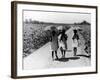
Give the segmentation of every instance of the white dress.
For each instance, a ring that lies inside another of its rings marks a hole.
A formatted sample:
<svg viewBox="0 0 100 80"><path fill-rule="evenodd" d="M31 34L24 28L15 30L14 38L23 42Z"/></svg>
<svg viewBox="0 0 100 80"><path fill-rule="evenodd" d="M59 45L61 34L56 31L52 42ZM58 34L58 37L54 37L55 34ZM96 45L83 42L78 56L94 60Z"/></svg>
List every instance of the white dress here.
<svg viewBox="0 0 100 80"><path fill-rule="evenodd" d="M59 43L59 47L62 47L63 50L67 50L66 49L65 45L63 41L60 41Z"/></svg>
<svg viewBox="0 0 100 80"><path fill-rule="evenodd" d="M59 36L58 37L59 46L61 49L61 46L63 50L66 50L66 45L67 43L61 40L60 42L61 35Z"/></svg>
<svg viewBox="0 0 100 80"><path fill-rule="evenodd" d="M78 47L78 40L76 39L74 39L72 45L72 47Z"/></svg>

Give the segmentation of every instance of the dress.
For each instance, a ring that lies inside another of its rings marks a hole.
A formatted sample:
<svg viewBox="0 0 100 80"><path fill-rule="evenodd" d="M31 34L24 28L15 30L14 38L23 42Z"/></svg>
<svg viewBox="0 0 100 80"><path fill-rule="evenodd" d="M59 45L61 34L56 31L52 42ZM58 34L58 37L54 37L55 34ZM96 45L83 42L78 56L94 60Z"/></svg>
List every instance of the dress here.
<svg viewBox="0 0 100 80"><path fill-rule="evenodd" d="M78 47L78 41L79 40L75 39L74 38L72 46L74 47Z"/></svg>
<svg viewBox="0 0 100 80"><path fill-rule="evenodd" d="M58 37L56 33L54 36L51 36L52 40L51 41L51 47L52 51L57 51L59 46L58 45Z"/></svg>
<svg viewBox="0 0 100 80"><path fill-rule="evenodd" d="M59 37L59 47L63 49L63 50L67 50L67 41L66 43L67 39L67 35L66 38L64 37L63 36L61 40L61 34Z"/></svg>
<svg viewBox="0 0 100 80"><path fill-rule="evenodd" d="M78 47L78 45L79 35L78 34L74 34L72 40L73 38L73 42L72 46L74 47Z"/></svg>

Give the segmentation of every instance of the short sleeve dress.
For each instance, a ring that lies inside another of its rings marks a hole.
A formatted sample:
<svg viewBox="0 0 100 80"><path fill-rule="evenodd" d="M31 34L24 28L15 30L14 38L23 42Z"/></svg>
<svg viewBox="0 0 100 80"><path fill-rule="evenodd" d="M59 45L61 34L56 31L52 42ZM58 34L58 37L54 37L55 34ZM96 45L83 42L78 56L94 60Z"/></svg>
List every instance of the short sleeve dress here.
<svg viewBox="0 0 100 80"><path fill-rule="evenodd" d="M51 40L52 38L51 43L51 50L53 51L57 51L59 46L58 45L58 37L57 33L53 36L51 36Z"/></svg>

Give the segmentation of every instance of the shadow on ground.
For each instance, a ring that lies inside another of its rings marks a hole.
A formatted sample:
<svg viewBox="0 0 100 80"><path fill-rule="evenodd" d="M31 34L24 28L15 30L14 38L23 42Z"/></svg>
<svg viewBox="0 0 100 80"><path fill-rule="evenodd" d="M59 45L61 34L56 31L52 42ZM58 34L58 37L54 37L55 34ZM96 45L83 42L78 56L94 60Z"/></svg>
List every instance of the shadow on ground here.
<svg viewBox="0 0 100 80"><path fill-rule="evenodd" d="M81 58L76 56L74 57L63 58L55 59L56 61L65 62L69 61L70 60L76 60Z"/></svg>
<svg viewBox="0 0 100 80"><path fill-rule="evenodd" d="M88 58L92 58L91 57L90 55L86 56L88 55L78 55L76 56L80 56Z"/></svg>

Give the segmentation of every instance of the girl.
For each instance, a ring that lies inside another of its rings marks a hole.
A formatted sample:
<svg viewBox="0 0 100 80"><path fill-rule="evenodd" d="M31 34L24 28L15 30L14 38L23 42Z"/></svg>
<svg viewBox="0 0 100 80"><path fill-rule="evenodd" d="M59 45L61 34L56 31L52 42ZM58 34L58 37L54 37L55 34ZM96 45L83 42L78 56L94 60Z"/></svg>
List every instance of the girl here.
<svg viewBox="0 0 100 80"><path fill-rule="evenodd" d="M76 56L78 44L79 36L76 29L72 31L74 32L74 34L72 40L73 38L73 46L74 56Z"/></svg>
<svg viewBox="0 0 100 80"><path fill-rule="evenodd" d="M62 54L62 58L65 58L65 54L67 49L67 43L66 42L68 37L65 33L65 30L63 29L60 35L59 44L60 50Z"/></svg>
<svg viewBox="0 0 100 80"><path fill-rule="evenodd" d="M58 39L57 32L55 27L52 27L51 30L51 44L52 54L52 58L54 61L54 53L56 57L57 60L58 58L57 54L58 46Z"/></svg>

